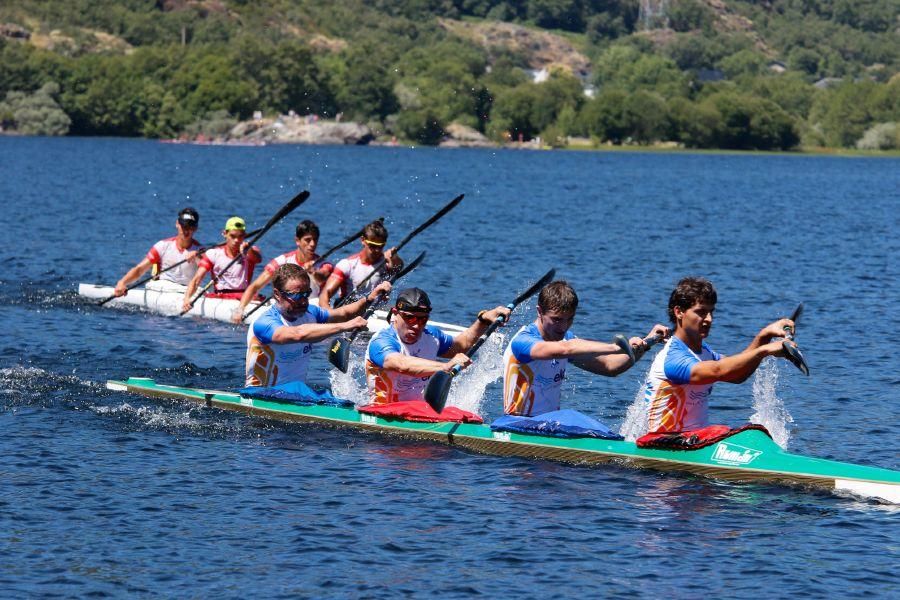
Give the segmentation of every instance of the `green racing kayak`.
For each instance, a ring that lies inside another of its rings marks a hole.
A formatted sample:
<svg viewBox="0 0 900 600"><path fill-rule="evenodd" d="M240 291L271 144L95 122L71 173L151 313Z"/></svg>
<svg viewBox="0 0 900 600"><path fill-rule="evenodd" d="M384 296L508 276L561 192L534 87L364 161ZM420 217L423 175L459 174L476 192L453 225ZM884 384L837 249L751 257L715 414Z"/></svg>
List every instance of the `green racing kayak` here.
<svg viewBox="0 0 900 600"><path fill-rule="evenodd" d="M560 438L495 431L486 424L426 423L384 418L359 412L354 408L320 405L306 405L243 396L233 392L189 388L158 384L153 379L132 377L125 381L107 381L107 389L149 397L186 400L214 407L278 420L308 422L343 426L447 444L487 454L552 460L583 464L614 463L663 471L683 472L732 481L788 484L834 491L900 505L900 471L815 458L786 452L761 430L746 430L704 448L693 450L671 450L640 448L633 442L590 438Z"/></svg>

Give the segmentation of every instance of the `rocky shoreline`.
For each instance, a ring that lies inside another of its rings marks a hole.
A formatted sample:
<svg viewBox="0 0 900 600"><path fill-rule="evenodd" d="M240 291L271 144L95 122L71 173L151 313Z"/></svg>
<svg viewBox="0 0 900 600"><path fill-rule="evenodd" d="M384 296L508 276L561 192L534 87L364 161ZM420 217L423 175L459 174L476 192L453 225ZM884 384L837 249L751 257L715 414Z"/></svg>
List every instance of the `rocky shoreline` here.
<svg viewBox="0 0 900 600"><path fill-rule="evenodd" d="M396 137L379 135L367 125L359 122L321 119L315 116L281 115L275 117L258 117L238 123L225 134L212 136L201 134L194 137L185 136L165 141L169 143L189 143L215 145L259 146L273 144L344 145L401 145ZM473 128L453 123L446 128L446 135L439 145L443 147L498 147L498 145Z"/></svg>

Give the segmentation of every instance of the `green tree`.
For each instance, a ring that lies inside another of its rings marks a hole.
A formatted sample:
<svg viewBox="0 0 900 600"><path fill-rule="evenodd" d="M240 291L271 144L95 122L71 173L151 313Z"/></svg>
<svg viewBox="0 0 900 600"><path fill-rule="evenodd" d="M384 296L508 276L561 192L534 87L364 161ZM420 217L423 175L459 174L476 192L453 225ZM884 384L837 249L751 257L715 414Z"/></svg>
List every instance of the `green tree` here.
<svg viewBox="0 0 900 600"><path fill-rule="evenodd" d="M27 135L38 135L57 136L64 135L68 132L71 121L55 100L60 90L59 85L54 82L48 82L31 95L23 92L7 92L5 102L0 102L0 119L2 119L4 128L10 128Z"/></svg>

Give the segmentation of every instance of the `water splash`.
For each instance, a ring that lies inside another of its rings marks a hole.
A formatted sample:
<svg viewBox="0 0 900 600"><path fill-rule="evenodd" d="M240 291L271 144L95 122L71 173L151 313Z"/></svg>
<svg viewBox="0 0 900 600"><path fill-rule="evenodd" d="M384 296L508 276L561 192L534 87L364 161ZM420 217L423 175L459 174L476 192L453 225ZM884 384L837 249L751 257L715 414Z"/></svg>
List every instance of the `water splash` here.
<svg viewBox="0 0 900 600"><path fill-rule="evenodd" d="M208 424L192 417L193 408L183 412L173 412L170 405L166 407L158 406L133 406L126 402L117 406L92 406L90 410L99 415L124 417L128 419L133 419L150 428L167 430L176 429L196 429L205 428Z"/></svg>
<svg viewBox="0 0 900 600"><path fill-rule="evenodd" d="M483 345L472 366L464 371L452 384L447 404L475 413L480 415L484 402L484 394L487 386L502 376L502 352L506 342L505 335L495 333ZM350 353L348 370L346 374L332 368L328 376L334 396L352 401L357 407L370 403L365 380L365 362L362 347Z"/></svg>
<svg viewBox="0 0 900 600"><path fill-rule="evenodd" d="M448 398L448 405L483 416L486 387L503 376L503 363L502 356L506 341L505 336L498 333L488 338L477 354L472 366L466 369L452 384Z"/></svg>
<svg viewBox="0 0 900 600"><path fill-rule="evenodd" d="M648 432L648 404L645 398L645 389L648 382L648 376L650 372L650 366L648 366L642 379L643 383L635 392L634 400L627 410L626 415L619 432L627 441L634 441L643 435Z"/></svg>
<svg viewBox="0 0 900 600"><path fill-rule="evenodd" d="M786 449L790 438L789 424L793 422L793 418L787 411L782 401L776 394L776 386L778 379L778 360L771 358L766 358L757 370L754 376L752 389L753 395L753 406L754 412L749 419L751 423L759 424L765 426L771 434L775 442L781 447Z"/></svg>
<svg viewBox="0 0 900 600"><path fill-rule="evenodd" d="M364 346L360 344L354 344L355 348L351 348L349 357L347 374L342 372L336 368L332 368L329 373L329 380L332 392L336 397L352 401L357 406L369 405L369 401L365 378L365 367Z"/></svg>

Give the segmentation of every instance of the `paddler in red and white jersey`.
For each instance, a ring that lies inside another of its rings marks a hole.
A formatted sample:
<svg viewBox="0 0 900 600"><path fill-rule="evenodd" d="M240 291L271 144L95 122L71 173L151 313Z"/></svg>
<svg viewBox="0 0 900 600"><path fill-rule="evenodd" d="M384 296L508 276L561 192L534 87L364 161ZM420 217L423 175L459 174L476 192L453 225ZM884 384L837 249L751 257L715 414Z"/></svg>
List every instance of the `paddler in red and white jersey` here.
<svg viewBox="0 0 900 600"><path fill-rule="evenodd" d="M196 273L189 283L184 295L183 310L188 311L191 307L191 300L206 274L210 273L214 283L214 291L206 296L213 297L239 299L249 284L255 268L263 259L258 247L250 247L246 240L246 223L239 215L227 219L223 233L226 245L208 249L201 259ZM229 267L228 266L237 256L241 258Z"/></svg>
<svg viewBox="0 0 900 600"><path fill-rule="evenodd" d="M783 338L786 326L793 330L794 322L789 319L781 319L764 327L741 353L727 357L716 352L704 341L710 332L718 293L708 280L696 277L687 277L680 280L670 295L668 307L669 319L676 325L673 336L656 356L649 372L644 396L648 406L648 432L679 432L700 429L709 425L708 404L714 382L741 383L754 373L766 356L784 356Z"/></svg>
<svg viewBox="0 0 900 600"><path fill-rule="evenodd" d="M305 269L309 276L311 289L311 297L318 298L321 288L335 267L329 262L320 261L316 251L320 235L320 231L316 223L310 220L304 220L298 224L295 230L295 237L296 249L285 253L274 258L265 266L264 270L245 290L238 307L232 315L232 322L238 323L242 321L246 307L271 280L280 265L289 264L297 265Z"/></svg>
<svg viewBox="0 0 900 600"><path fill-rule="evenodd" d="M381 260L385 259L385 266L382 273L375 274L368 281L364 289L360 290L360 294L365 294L382 281L384 273L402 268L404 261L395 253L395 248L385 249L388 237L388 233L380 219L366 225L361 239L362 247L361 251L339 261L328 278L319 295L319 306L324 307L329 306L332 299L337 293L343 298L359 285L374 269Z"/></svg>
<svg viewBox="0 0 900 600"><path fill-rule="evenodd" d="M469 328L453 337L434 326L427 324L432 307L428 295L420 288L409 288L400 293L391 312L391 325L372 337L367 347L365 363L368 391L371 404L389 404L399 402L423 400L424 389L430 376L439 371L450 371L456 364L464 368L471 364L471 359L465 354L492 323L502 315L507 319L511 311L505 305L479 312L475 321ZM437 359L446 358L446 362Z"/></svg>
<svg viewBox="0 0 900 600"><path fill-rule="evenodd" d="M314 344L340 333L366 327L367 320L360 316L368 306L383 296L390 295L391 282L382 282L372 290L369 295L335 309L323 308L308 304L311 293L310 279L307 271L297 265L285 264L278 268L272 280L275 304L267 309L250 327L247 334L246 375L246 386L270 386L293 382L305 382L309 363Z"/></svg>
<svg viewBox="0 0 900 600"><path fill-rule="evenodd" d="M533 417L546 413L560 410L561 389L569 363L592 373L612 377L627 371L631 366L630 359L616 344L577 338L571 330L578 304L578 297L574 289L565 281L554 281L544 287L539 294L536 320L518 331L512 338L504 353L504 414ZM638 356L648 349L642 338L632 337L629 341ZM656 323L647 336L669 335L669 328Z"/></svg>
<svg viewBox="0 0 900 600"><path fill-rule="evenodd" d="M126 295L128 286L153 267L155 272L165 271L160 274L159 280L184 286L188 284L198 269L196 258L200 245L193 237L199 225L199 213L193 208L187 207L179 211L176 222L177 236L161 240L154 244L143 259L126 273L116 284L114 292L117 297ZM179 266L169 269L173 265L180 262Z"/></svg>

